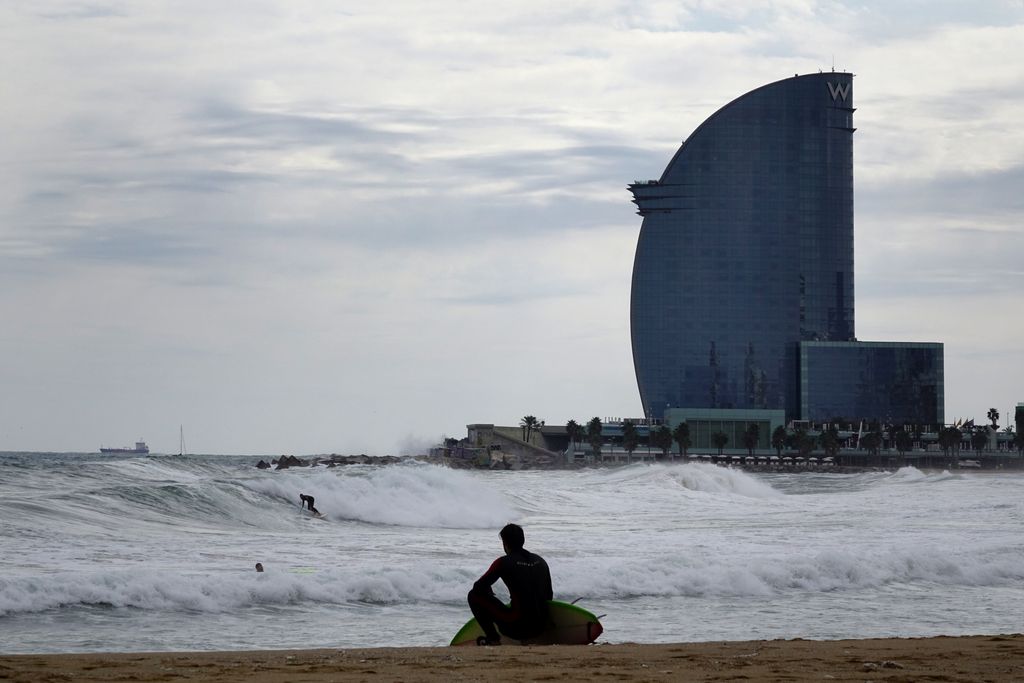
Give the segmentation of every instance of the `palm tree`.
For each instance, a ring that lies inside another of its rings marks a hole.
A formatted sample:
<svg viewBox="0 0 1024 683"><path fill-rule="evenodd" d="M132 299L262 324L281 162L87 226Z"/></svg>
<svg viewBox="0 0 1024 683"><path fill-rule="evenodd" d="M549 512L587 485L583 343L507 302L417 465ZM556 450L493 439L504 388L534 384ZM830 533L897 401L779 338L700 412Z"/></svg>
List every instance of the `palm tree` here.
<svg viewBox="0 0 1024 683"><path fill-rule="evenodd" d="M798 453L801 457L807 457L813 452L817 444L817 439L808 434L806 431L801 429L797 431L795 438L795 442Z"/></svg>
<svg viewBox="0 0 1024 683"><path fill-rule="evenodd" d="M743 438L744 446L747 448L749 457L753 457L753 450L757 447L759 438L759 426L755 423L749 423L744 433Z"/></svg>
<svg viewBox="0 0 1024 683"><path fill-rule="evenodd" d="M582 428L576 421L571 419L566 423L566 432L570 441L570 445L574 447L582 434Z"/></svg>
<svg viewBox="0 0 1024 683"><path fill-rule="evenodd" d="M713 445L718 449L718 453L721 457L724 448L728 441L728 436L722 432L715 432L711 437Z"/></svg>
<svg viewBox="0 0 1024 683"><path fill-rule="evenodd" d="M627 452L627 461L628 463L631 459L632 454L639 444L639 437L636 428L632 423L627 421L623 425L622 431L623 433L623 447Z"/></svg>
<svg viewBox="0 0 1024 683"><path fill-rule="evenodd" d="M992 426L993 430L998 429L998 420L1000 415L996 408L989 408L987 415L988 419L992 422Z"/></svg>
<svg viewBox="0 0 1024 683"><path fill-rule="evenodd" d="M870 431L861 438L860 445L874 455L878 455L882 442L882 434L878 431Z"/></svg>
<svg viewBox="0 0 1024 683"><path fill-rule="evenodd" d="M938 437L938 442L944 453L948 457L952 449L957 455L962 439L962 432L955 427L951 426L940 430Z"/></svg>
<svg viewBox="0 0 1024 683"><path fill-rule="evenodd" d="M688 449L691 445L690 430L688 423L684 422L680 422L674 429L672 433L674 441L679 445L680 455L684 460L687 456Z"/></svg>
<svg viewBox="0 0 1024 683"><path fill-rule="evenodd" d="M913 447L913 440L910 434L902 429L895 434L895 446L901 457L905 457L905 454Z"/></svg>
<svg viewBox="0 0 1024 683"><path fill-rule="evenodd" d="M838 454L840 446L840 441L838 431L834 425L823 432L820 438L821 445L824 451L827 456L834 456Z"/></svg>
<svg viewBox="0 0 1024 683"><path fill-rule="evenodd" d="M988 441L987 428L983 427L975 427L970 437L971 446L973 450L978 452L983 451Z"/></svg>
<svg viewBox="0 0 1024 683"><path fill-rule="evenodd" d="M595 458L600 458L601 454L602 436L602 424L600 418L594 417L588 422L587 429L587 438L594 454Z"/></svg>
<svg viewBox="0 0 1024 683"><path fill-rule="evenodd" d="M535 416L527 415L521 419L520 425L523 429L524 436L522 441L530 442L532 434L533 428L543 425L543 422L539 422Z"/></svg>
<svg viewBox="0 0 1024 683"><path fill-rule="evenodd" d="M797 451L799 455L805 457L811 453L817 444L817 440L809 435L805 429L799 428L792 434L787 437L786 441L789 448Z"/></svg>
<svg viewBox="0 0 1024 683"><path fill-rule="evenodd" d="M776 449L778 456L781 456L782 450L785 447L788 435L784 426L778 425L772 433L771 442L772 447Z"/></svg>
<svg viewBox="0 0 1024 683"><path fill-rule="evenodd" d="M653 445L662 450L663 458L667 458L673 442L673 437L672 432L666 425L661 425L649 438L653 440Z"/></svg>

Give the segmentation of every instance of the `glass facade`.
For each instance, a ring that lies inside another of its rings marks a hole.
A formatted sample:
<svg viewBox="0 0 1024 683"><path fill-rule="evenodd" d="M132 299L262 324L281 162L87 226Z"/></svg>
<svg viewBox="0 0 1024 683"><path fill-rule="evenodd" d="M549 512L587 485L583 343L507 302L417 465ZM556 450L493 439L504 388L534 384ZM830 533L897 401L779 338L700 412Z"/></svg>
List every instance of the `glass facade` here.
<svg viewBox="0 0 1024 683"><path fill-rule="evenodd" d="M656 419L675 409L782 410L788 419L823 421L835 418L935 424L943 421L943 345L856 341L854 321L853 218L853 74L832 72L797 76L760 87L727 104L702 123L678 150L659 179L629 185L642 220L634 264L631 301L631 330L634 363L645 416Z"/></svg>
<svg viewBox="0 0 1024 683"><path fill-rule="evenodd" d="M839 417L852 421L875 420L882 424L942 425L944 418L943 345L936 343L861 342L833 343L829 342L802 342L800 348L801 419L820 422Z"/></svg>
<svg viewBox="0 0 1024 683"><path fill-rule="evenodd" d="M645 415L660 419L667 408L782 409L791 417L799 415L798 343L811 340L845 341L854 339L852 73L819 73L780 80L745 94L714 113L680 147L660 178L629 186L643 221L637 245L631 293L631 331L634 363Z"/></svg>
<svg viewBox="0 0 1024 683"><path fill-rule="evenodd" d="M780 410L695 409L668 409L664 415L665 424L672 430L680 423L685 421L690 427L691 448L707 450L715 446L713 438L714 433L723 433L727 439L725 450L736 451L745 449L744 440L745 433L750 425L756 425L758 429L758 438L757 449L768 449L771 444L771 436L776 428L785 424L784 412Z"/></svg>

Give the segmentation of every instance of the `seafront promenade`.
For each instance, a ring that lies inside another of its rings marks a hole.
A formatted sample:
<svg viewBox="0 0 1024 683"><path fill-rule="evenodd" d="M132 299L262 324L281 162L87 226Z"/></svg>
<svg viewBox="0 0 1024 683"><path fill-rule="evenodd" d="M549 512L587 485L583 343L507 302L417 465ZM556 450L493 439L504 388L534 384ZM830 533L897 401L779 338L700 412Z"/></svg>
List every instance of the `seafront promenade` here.
<svg viewBox="0 0 1024 683"><path fill-rule="evenodd" d="M638 463L661 464L703 463L757 472L857 472L877 470L894 470L908 466L923 470L976 471L1018 471L1024 469L1024 457L1015 452L995 451L967 451L955 456L932 451L914 451L901 454L894 450L880 450L877 454L855 449L840 449L833 457L816 452L805 455L756 449L753 453L710 453L691 450L684 457L675 450L666 455L661 450L642 448L630 453L620 448L604 448L599 457L582 451L560 453L533 446L520 450L506 444L504 449L459 446L435 449L429 454L412 456L324 455L302 457L286 456L258 461L256 468L277 470L298 467L333 467L349 465L389 465L404 460L414 460L459 468L515 470L532 469L570 469L592 467L615 467Z"/></svg>
<svg viewBox="0 0 1024 683"><path fill-rule="evenodd" d="M784 450L780 453L774 450L756 449L752 453L722 452L701 452L691 448L684 457L675 449L666 454L659 449L639 448L631 453L616 447L603 447L599 456L580 450L561 453L538 448L520 449L507 442L499 448L489 448L458 446L434 450L426 459L456 467L488 469L552 469L621 466L636 463L705 463L759 472L857 472L869 470L894 470L908 466L924 470L981 471L1024 470L1024 458L1018 452L996 451L962 451L958 454L935 451L910 451L902 454L895 450L880 450L874 453L861 449L841 449L832 456L820 452L803 455Z"/></svg>
<svg viewBox="0 0 1024 683"><path fill-rule="evenodd" d="M666 458L661 452L649 452L645 451L631 454L618 450L602 454L599 461L591 456L583 456L584 461L590 457L590 464L620 464L630 462L703 462L757 471L797 471L802 470L827 471L879 469L890 470L911 466L920 469L954 469L977 470L1024 469L1024 458L1017 453L968 451L957 456L921 451L902 454L894 450L871 453L864 450L842 449L834 456L814 453L803 456L783 451L781 455L774 451L755 450L753 454L719 453L689 453L685 458L674 452Z"/></svg>
<svg viewBox="0 0 1024 683"><path fill-rule="evenodd" d="M795 433L787 433L786 447L769 447L762 436L760 448L709 447L705 438L703 444L690 446L684 452L671 436L665 445L655 445L654 434L638 433L631 450L621 426L629 422L610 417L604 425L610 429L599 430L600 442L596 443L589 437L570 437L566 428L546 426L539 422L531 428L478 423L467 425L467 436L462 439L450 438L430 451L430 457L455 467L491 469L550 469L613 466L637 462L658 463L700 462L754 471L833 471L895 470L908 465L920 469L962 470L1024 470L1024 454L1012 448L1010 442L989 436L984 447L964 439L959 447L941 448L935 441L938 435L924 434L901 451L893 440L878 439L872 448L865 434L864 443L850 442L856 433L840 431L832 449L817 441L819 432L805 432L812 438L796 440L805 445L799 448L792 444Z"/></svg>

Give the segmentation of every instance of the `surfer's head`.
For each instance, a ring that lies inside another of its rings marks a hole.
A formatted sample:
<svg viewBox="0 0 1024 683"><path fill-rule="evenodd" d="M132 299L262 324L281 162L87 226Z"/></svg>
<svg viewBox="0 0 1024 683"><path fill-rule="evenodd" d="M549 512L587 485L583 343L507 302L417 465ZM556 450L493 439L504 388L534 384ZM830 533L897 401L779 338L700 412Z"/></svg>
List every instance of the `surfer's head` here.
<svg viewBox="0 0 1024 683"><path fill-rule="evenodd" d="M499 534L507 551L521 550L524 546L525 539L523 529L517 524L511 523L502 528Z"/></svg>

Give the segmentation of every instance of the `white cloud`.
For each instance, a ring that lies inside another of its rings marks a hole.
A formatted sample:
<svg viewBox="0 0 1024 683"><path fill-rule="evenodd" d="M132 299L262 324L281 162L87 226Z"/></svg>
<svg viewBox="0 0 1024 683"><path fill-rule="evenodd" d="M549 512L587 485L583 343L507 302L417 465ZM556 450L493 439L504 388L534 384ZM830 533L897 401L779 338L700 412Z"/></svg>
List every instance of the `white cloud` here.
<svg viewBox="0 0 1024 683"><path fill-rule="evenodd" d="M228 452L395 452L404 436L459 435L469 421L513 422L528 412L551 422L640 413L627 330L629 282L638 224L625 184L659 175L682 139L719 107L760 84L835 65L856 71L856 126L858 332L862 338L947 340L947 404L966 411L971 401L1008 405L1023 382L1011 340L1024 330L1003 308L1020 285L1020 180L1024 10L1017 3L919 4L810 2L520 2L469 12L463 2L347 4L266 0L238 8L217 3L97 2L8 4L0 9L0 37L8 67L0 94L0 286L0 384L0 449L77 449L144 436L159 450L174 450L180 422L197 450ZM955 301L962 318L943 317L940 301Z"/></svg>

